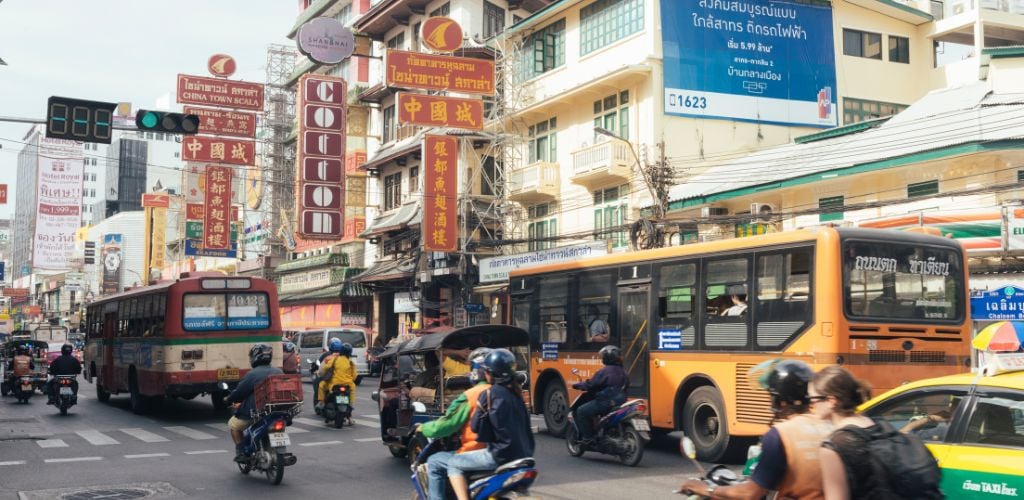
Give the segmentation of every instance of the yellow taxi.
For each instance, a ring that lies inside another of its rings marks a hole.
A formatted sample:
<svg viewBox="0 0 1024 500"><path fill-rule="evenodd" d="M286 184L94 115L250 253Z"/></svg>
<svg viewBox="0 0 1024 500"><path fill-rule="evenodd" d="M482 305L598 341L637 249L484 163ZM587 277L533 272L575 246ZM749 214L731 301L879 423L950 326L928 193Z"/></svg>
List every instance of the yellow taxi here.
<svg viewBox="0 0 1024 500"><path fill-rule="evenodd" d="M963 374L916 381L891 390L865 403L859 408L865 415L886 420L896 429L919 436L930 449L942 469L942 491L950 499L991 498L1024 498L1024 353L1000 355L979 374Z"/></svg>

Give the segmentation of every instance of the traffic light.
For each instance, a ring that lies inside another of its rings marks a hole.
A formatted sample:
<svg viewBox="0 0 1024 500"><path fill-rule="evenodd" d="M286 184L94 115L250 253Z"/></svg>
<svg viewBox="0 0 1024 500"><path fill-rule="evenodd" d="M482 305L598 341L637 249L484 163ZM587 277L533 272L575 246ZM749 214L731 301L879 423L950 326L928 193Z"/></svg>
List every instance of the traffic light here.
<svg viewBox="0 0 1024 500"><path fill-rule="evenodd" d="M118 104L52 96L48 99L46 127L46 137L84 142L110 144L112 136L112 122L113 112Z"/></svg>
<svg viewBox="0 0 1024 500"><path fill-rule="evenodd" d="M157 132L175 134L189 135L198 133L200 120L197 115L147 110L139 110L136 115L136 126L141 131Z"/></svg>

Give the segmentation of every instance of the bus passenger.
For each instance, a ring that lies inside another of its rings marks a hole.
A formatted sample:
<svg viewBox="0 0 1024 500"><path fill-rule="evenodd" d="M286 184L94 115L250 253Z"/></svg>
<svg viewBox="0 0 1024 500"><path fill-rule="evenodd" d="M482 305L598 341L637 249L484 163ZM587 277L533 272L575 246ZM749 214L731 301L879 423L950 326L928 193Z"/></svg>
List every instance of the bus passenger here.
<svg viewBox="0 0 1024 500"><path fill-rule="evenodd" d="M724 310L721 315L724 316L741 316L746 313L747 308L746 299L746 295L732 294L730 298L732 305Z"/></svg>
<svg viewBox="0 0 1024 500"><path fill-rule="evenodd" d="M597 342L603 343L609 341L610 337L610 326L608 322L600 317L599 309L592 305L588 307L588 315L592 318L587 327L587 341L592 343Z"/></svg>

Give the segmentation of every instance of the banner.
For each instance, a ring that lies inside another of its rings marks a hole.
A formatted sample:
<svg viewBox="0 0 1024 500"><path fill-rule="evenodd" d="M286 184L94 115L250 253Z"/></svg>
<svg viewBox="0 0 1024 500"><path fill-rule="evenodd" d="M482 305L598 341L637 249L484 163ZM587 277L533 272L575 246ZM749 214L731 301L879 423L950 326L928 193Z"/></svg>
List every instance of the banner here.
<svg viewBox="0 0 1024 500"><path fill-rule="evenodd" d="M457 246L457 209L456 205L458 161L458 143L454 136L425 135L422 150L423 166L425 170L424 183L422 238L424 249L429 251L454 252Z"/></svg>
<svg viewBox="0 0 1024 500"><path fill-rule="evenodd" d="M535 251L526 253L481 259L479 265L480 283L508 282L510 271L532 266L573 261L590 257L608 255L608 246L606 242L601 241Z"/></svg>
<svg viewBox="0 0 1024 500"><path fill-rule="evenodd" d="M103 240L102 254L103 272L101 287L101 294L105 295L118 293L120 285L122 261L121 250L123 242L123 238L121 234L105 234Z"/></svg>
<svg viewBox="0 0 1024 500"><path fill-rule="evenodd" d="M232 170L228 167L209 165L206 170L206 183L207 193L204 211L204 230L203 245L204 249L223 250L230 249L230 224L229 217L231 205L231 184Z"/></svg>
<svg viewBox="0 0 1024 500"><path fill-rule="evenodd" d="M834 127L838 124L832 6L757 0L695 0L689 1L661 0L664 74L664 113L673 115L731 119L812 127Z"/></svg>
<svg viewBox="0 0 1024 500"><path fill-rule="evenodd" d="M36 225L34 237L32 266L39 269L58 270L69 270L74 248L74 235L81 225L81 214L84 162L82 143L59 139L41 138L39 143L38 164L38 191Z"/></svg>

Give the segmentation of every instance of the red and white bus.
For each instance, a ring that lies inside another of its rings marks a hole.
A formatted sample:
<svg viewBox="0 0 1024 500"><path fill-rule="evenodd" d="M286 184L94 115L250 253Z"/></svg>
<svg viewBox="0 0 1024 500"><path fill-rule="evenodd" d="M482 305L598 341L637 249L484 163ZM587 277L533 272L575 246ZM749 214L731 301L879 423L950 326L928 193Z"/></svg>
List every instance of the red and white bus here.
<svg viewBox="0 0 1024 500"><path fill-rule="evenodd" d="M212 274L200 275L186 273L176 281L137 288L97 300L88 306L86 320L87 337L83 364L89 381L95 385L98 400L106 402L112 394L129 393L133 412L141 412L161 402L164 397L191 399L203 394L211 394L215 408L224 408L224 393L216 388L221 381L232 387L250 368L248 353L254 343L266 343L274 348L274 366L282 365L282 331L275 283L263 279Z"/></svg>

